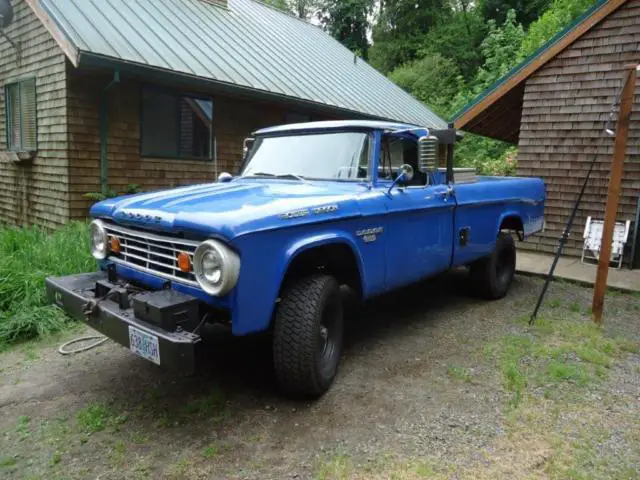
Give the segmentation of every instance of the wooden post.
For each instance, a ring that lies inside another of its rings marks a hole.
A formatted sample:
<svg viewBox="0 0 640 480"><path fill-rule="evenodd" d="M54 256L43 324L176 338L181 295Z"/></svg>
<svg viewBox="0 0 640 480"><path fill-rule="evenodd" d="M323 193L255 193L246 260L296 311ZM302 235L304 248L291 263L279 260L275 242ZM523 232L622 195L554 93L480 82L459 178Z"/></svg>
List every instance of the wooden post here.
<svg viewBox="0 0 640 480"><path fill-rule="evenodd" d="M620 195L623 170L627 144L631 113L634 99L637 71L638 65L624 66L628 71L622 94L619 114L617 123L614 150L610 175L604 223L596 281L594 291L592 309L594 322L600 325L603 323L602 318L606 288L612 248L612 244Z"/></svg>

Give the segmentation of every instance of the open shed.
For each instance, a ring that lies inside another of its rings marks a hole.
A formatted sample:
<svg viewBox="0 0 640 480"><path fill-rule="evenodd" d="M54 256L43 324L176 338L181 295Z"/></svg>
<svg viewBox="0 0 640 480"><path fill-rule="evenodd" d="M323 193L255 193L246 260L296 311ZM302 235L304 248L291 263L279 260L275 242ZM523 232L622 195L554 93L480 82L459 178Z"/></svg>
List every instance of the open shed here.
<svg viewBox="0 0 640 480"><path fill-rule="evenodd" d="M587 216L603 219L614 140L603 131L623 83L623 68L626 64L640 62L640 0L609 0L598 2L583 16L490 88L455 116L454 123L457 128L517 145L519 149L517 174L523 176L539 176L546 182L548 194L546 209L546 231L525 244L525 248L542 252L554 252L594 155L597 155L597 163L580 208L565 253L579 257L582 249L582 236ZM640 211L640 91L636 91L617 221L633 221L625 262L640 267L640 258L631 259L633 239L638 237L638 215Z"/></svg>

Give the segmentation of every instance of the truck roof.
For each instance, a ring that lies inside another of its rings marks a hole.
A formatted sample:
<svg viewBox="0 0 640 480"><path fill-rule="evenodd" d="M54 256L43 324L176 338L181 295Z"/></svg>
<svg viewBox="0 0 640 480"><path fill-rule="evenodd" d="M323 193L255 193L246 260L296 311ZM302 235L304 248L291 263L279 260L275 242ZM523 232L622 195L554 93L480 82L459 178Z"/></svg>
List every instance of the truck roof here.
<svg viewBox="0 0 640 480"><path fill-rule="evenodd" d="M303 123L290 124L266 128L258 130L253 134L259 135L279 133L312 131L323 130L342 130L347 129L396 130L419 129L429 130L426 128L409 124L384 121L360 120L342 120L338 121L322 121Z"/></svg>

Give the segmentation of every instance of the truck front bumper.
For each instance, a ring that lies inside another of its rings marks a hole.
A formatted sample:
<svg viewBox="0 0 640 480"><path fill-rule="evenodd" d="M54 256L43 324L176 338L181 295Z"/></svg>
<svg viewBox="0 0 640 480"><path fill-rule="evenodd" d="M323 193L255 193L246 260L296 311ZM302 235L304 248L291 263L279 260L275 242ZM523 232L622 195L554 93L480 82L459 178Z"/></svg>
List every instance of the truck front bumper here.
<svg viewBox="0 0 640 480"><path fill-rule="evenodd" d="M109 281L106 272L97 272L63 277L51 277L46 279L47 294L51 302L56 304L71 316L138 354L164 367L182 372L191 373L195 370L195 362L196 346L201 342L201 337L178 327L175 331L170 331L136 317L131 300L137 295L150 292L132 291L123 284ZM151 354L145 356L131 346L131 341L139 343L141 338L143 343L152 342ZM175 300L175 292L167 290L153 293L164 298L164 304L170 308Z"/></svg>

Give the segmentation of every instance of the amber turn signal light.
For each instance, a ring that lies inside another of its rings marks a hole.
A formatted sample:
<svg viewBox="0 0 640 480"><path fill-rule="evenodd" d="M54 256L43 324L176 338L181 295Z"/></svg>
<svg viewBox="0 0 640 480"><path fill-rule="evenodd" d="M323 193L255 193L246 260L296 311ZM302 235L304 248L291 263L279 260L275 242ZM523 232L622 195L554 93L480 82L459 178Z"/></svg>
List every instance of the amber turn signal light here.
<svg viewBox="0 0 640 480"><path fill-rule="evenodd" d="M192 268L192 265L190 257L188 253L184 252L180 252L177 257L177 261L179 269L183 272L188 273L186 272L191 272Z"/></svg>
<svg viewBox="0 0 640 480"><path fill-rule="evenodd" d="M110 241L110 250L114 253L119 254L121 250L121 244L118 238L114 236L113 236Z"/></svg>

